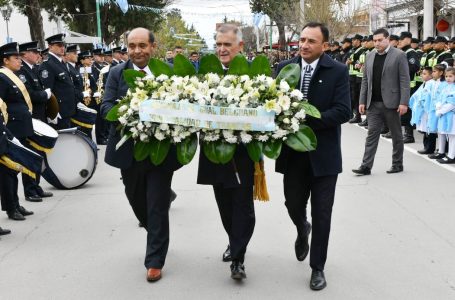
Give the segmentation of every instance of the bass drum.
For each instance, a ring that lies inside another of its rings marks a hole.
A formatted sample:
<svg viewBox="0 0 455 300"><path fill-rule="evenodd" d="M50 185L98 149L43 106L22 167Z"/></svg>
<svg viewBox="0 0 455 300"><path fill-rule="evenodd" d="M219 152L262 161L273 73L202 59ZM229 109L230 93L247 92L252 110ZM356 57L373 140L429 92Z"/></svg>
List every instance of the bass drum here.
<svg viewBox="0 0 455 300"><path fill-rule="evenodd" d="M74 189L82 186L90 180L94 173L98 162L97 153L97 145L83 133L79 131L75 128L58 130L59 135L56 143L51 153L48 153L45 162L45 169L42 176L45 180L58 189Z"/></svg>

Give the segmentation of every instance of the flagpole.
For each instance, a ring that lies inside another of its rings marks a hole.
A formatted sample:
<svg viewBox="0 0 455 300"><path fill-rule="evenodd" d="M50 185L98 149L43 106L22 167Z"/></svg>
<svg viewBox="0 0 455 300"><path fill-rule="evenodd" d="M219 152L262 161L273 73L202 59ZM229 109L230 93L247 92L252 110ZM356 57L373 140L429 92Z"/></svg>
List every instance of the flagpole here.
<svg viewBox="0 0 455 300"><path fill-rule="evenodd" d="M99 0L96 0L96 7L97 25L97 36L100 38L99 43L102 44L101 26L100 13L100 5Z"/></svg>

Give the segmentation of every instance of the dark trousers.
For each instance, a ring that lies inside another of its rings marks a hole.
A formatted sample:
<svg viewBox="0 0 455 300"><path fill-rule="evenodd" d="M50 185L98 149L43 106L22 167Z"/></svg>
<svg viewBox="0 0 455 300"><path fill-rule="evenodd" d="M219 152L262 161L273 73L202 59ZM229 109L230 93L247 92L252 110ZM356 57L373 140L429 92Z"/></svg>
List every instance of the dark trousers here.
<svg viewBox="0 0 455 300"><path fill-rule="evenodd" d="M336 183L338 175L323 176L317 177L313 175L308 155L304 155L303 158L296 160L288 166L283 178L285 199L285 203L290 217L296 227L299 236L303 236L309 224L307 220L307 214L306 209L311 195L312 234L310 252L310 265L312 269L323 270L326 262L331 223L331 217L334 200Z"/></svg>
<svg viewBox="0 0 455 300"><path fill-rule="evenodd" d="M130 168L121 170L122 177L125 188L125 192L133 211L140 222L144 225L147 232L147 244L144 264L146 268L157 268L161 269L164 266L169 244L169 203L171 188L171 184L173 173L172 171L167 171L162 168L154 166L146 160L141 162L134 162Z"/></svg>
<svg viewBox="0 0 455 300"><path fill-rule="evenodd" d="M13 211L19 207L18 188L18 179L17 175L18 173L0 164L0 187L1 205L2 211L8 212Z"/></svg>
<svg viewBox="0 0 455 300"><path fill-rule="evenodd" d="M423 140L424 149L430 152L435 152L436 147L436 143L437 135L436 133L424 133Z"/></svg>
<svg viewBox="0 0 455 300"><path fill-rule="evenodd" d="M389 109L385 107L383 102L378 102L372 101L367 111L368 121L368 133L365 144L365 148L362 165L370 169L372 168L382 128L385 122L391 133L393 147L392 160L392 166L403 166L403 157L404 147L401 126L400 116L396 109Z"/></svg>
<svg viewBox="0 0 455 300"><path fill-rule="evenodd" d="M58 124L53 127L57 130L66 129L73 127L70 120L70 117L65 118L59 119L58 120Z"/></svg>
<svg viewBox="0 0 455 300"><path fill-rule="evenodd" d="M243 262L248 244L253 234L255 223L255 215L253 197L253 186L238 187L232 188L226 188L222 186L213 185L213 188L224 229L228 235L231 254L232 259Z"/></svg>
<svg viewBox="0 0 455 300"><path fill-rule="evenodd" d="M96 109L98 113L97 112L97 116L95 126L95 132L96 140L97 144L104 143L106 143L107 139L107 134L108 130L106 129L107 127L106 121L105 121L100 112L100 106L97 106Z"/></svg>
<svg viewBox="0 0 455 300"><path fill-rule="evenodd" d="M358 80L358 76L352 76L351 74L350 79L350 89L351 103L351 107L352 111L355 116L360 117L359 110L359 100L360 94L361 80L359 84Z"/></svg>
<svg viewBox="0 0 455 300"><path fill-rule="evenodd" d="M43 192L42 188L39 186L40 180L40 175L36 173L36 179L34 179L27 175L22 173L22 181L24 190L24 194L26 197L30 196L41 195ZM46 154L33 148L28 142L26 138L21 138L20 141L23 145L42 156L45 157Z"/></svg>

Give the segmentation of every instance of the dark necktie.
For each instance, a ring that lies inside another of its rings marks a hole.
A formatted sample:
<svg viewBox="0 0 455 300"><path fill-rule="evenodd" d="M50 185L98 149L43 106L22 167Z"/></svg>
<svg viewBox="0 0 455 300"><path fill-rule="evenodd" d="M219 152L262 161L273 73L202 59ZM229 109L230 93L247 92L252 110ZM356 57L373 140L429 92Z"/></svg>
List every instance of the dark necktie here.
<svg viewBox="0 0 455 300"><path fill-rule="evenodd" d="M304 75L302 81L302 88L301 90L304 98L307 98L308 91L311 79L311 75L312 69L311 65L306 65Z"/></svg>
<svg viewBox="0 0 455 300"><path fill-rule="evenodd" d="M139 70L137 70L145 75L147 75L146 71L142 69Z"/></svg>

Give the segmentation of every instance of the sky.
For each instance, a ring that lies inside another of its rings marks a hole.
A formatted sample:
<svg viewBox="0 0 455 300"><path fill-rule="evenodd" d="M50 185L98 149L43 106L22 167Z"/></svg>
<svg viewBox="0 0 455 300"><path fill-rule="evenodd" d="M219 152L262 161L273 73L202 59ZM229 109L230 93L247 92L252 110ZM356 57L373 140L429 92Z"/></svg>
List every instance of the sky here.
<svg viewBox="0 0 455 300"><path fill-rule="evenodd" d="M241 21L247 24L252 24L253 15L250 9L248 0L226 0L222 1L214 0L174 0L173 4L168 9L176 8L180 9L183 18L189 27L192 23L195 28L206 41L209 49L213 49L214 41L213 35L215 31L215 24L221 22L226 14L228 20L233 19Z"/></svg>

